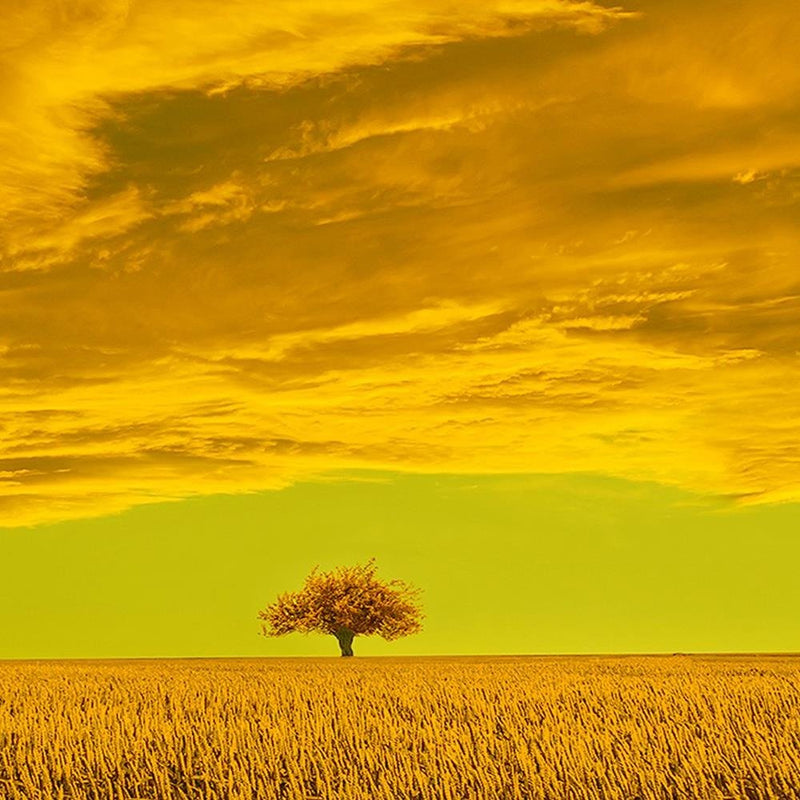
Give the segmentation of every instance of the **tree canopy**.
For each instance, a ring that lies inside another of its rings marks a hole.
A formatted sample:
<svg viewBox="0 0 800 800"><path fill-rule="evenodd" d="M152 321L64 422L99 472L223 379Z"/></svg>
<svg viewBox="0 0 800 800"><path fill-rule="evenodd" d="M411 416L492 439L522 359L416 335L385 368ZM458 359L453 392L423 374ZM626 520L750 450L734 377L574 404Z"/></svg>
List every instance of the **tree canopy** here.
<svg viewBox="0 0 800 800"><path fill-rule="evenodd" d="M420 631L422 612L418 604L419 590L399 580L383 581L376 577L375 559L371 558L365 565L338 568L334 571L323 573L316 566L307 577L300 591L280 594L275 602L259 612L259 618L263 620L262 633L267 636L278 636L293 632L317 632L334 635L337 639L343 656L352 655L352 641L355 635L378 635L388 641Z"/></svg>

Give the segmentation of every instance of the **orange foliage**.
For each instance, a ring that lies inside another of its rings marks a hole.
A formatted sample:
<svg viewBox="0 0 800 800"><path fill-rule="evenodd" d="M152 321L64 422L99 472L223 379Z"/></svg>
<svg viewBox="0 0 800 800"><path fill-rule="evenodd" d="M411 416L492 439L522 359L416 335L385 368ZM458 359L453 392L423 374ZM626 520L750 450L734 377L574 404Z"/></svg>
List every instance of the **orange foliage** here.
<svg viewBox="0 0 800 800"><path fill-rule="evenodd" d="M268 636L277 636L292 632L318 632L340 636L343 632L362 635L377 634L388 641L420 631L422 613L416 602L419 591L400 580L382 581L375 576L374 558L366 564L339 568L329 573L319 573L316 566L305 581L301 591L280 594L275 602L259 613L259 618L265 621L261 631Z"/></svg>

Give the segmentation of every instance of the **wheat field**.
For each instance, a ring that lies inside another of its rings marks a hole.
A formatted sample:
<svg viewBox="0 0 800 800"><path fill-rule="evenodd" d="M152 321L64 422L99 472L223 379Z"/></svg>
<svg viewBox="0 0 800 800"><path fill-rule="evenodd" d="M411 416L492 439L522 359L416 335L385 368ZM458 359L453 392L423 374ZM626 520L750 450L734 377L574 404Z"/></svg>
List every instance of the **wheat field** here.
<svg viewBox="0 0 800 800"><path fill-rule="evenodd" d="M800 659L789 657L664 657L531 657L177 660L73 662L0 662L0 797L16 800L175 798L397 800L412 798L437 800L526 798L592 800L671 798L800 798Z"/></svg>

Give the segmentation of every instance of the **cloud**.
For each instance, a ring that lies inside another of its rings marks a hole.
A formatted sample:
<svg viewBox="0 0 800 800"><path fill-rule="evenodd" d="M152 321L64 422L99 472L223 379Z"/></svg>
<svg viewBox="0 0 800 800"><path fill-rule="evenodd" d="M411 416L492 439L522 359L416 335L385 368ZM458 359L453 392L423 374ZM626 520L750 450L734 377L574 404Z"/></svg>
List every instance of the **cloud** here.
<svg viewBox="0 0 800 800"><path fill-rule="evenodd" d="M103 241L120 236L152 216L137 186L131 186L115 194L82 203L67 220L50 225L29 240L10 245L5 255L15 270L46 269L57 263L67 261L74 256L80 247L90 241L100 245L96 257L100 260L108 257L109 251L102 248Z"/></svg>
<svg viewBox="0 0 800 800"><path fill-rule="evenodd" d="M0 507L4 524L29 524L199 494L276 489L303 478L385 469L425 472L596 472L762 501L797 498L800 473L793 451L800 403L796 224L800 192L795 91L791 14L773 4L627 4L624 9L565 2L411 3L355 1L330 7L308 2L271 6L240 0L231 6L208 3L101 2L11 5L1 47L4 148L0 166L3 205L0 328Z"/></svg>
<svg viewBox="0 0 800 800"><path fill-rule="evenodd" d="M205 189L193 192L186 197L163 208L161 213L188 215L188 219L180 223L179 230L192 233L213 225L222 225L237 221L245 220L251 216L255 209L247 187L237 182L233 178ZM281 210L279 205L273 210ZM262 211L267 209L262 205Z"/></svg>
<svg viewBox="0 0 800 800"><path fill-rule="evenodd" d="M5 8L0 46L0 74L3 78L0 144L5 155L0 170L0 208L15 230L28 236L79 204L92 179L111 165L109 153L92 131L108 113L111 98L163 89L225 91L249 80L255 85L282 87L355 65L380 63L405 48L439 45L465 37L508 36L539 24L570 24L580 29L599 30L619 14L589 2L571 3L560 0L525 0L484 3L458 8L446 3L407 4L389 0L352 0L332 7L314 0L273 4L267 14L262 3L251 0L234 0L224 5L208 0L182 0L166 4L150 0L88 0L67 4L51 0L28 3L13 2Z"/></svg>

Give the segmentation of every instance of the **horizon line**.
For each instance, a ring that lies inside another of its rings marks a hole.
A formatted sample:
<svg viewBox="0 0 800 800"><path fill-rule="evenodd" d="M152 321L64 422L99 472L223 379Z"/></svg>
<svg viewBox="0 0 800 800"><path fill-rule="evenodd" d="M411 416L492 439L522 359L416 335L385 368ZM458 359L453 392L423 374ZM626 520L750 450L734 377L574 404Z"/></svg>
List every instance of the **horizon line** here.
<svg viewBox="0 0 800 800"><path fill-rule="evenodd" d="M455 653L380 655L365 655L353 656L360 660L463 658L626 658L648 657L655 658L688 657L800 657L800 651L650 651L635 652L582 652L560 653ZM275 656L268 655L212 656L120 656L98 657L0 657L0 664L11 662L83 662L134 661L204 661L263 660L341 660L341 655L315 655Z"/></svg>

